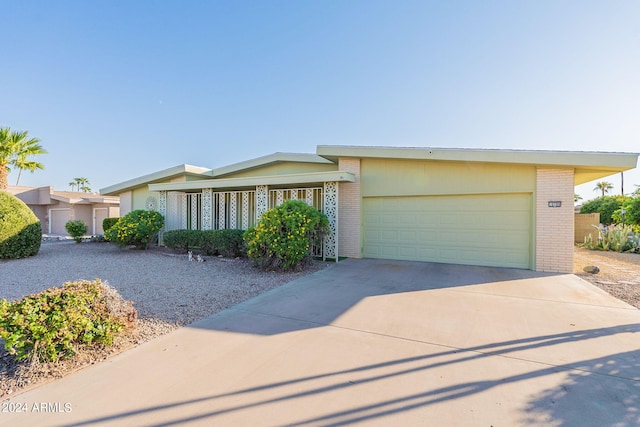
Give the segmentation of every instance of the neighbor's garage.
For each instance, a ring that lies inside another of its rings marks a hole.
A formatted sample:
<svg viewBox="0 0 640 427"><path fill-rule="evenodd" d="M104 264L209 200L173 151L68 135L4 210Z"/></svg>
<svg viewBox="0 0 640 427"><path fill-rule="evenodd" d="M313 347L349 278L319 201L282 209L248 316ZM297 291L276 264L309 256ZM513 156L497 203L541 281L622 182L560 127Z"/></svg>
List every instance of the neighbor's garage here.
<svg viewBox="0 0 640 427"><path fill-rule="evenodd" d="M533 240L535 176L535 168L528 166L462 162L447 162L423 160L365 159L361 161L362 204L361 223L362 255L365 257L521 268L534 268Z"/></svg>
<svg viewBox="0 0 640 427"><path fill-rule="evenodd" d="M53 234L57 234L64 235L68 234L65 227L66 223L70 220L71 213L70 209L61 208L59 209L49 209L49 233Z"/></svg>
<svg viewBox="0 0 640 427"><path fill-rule="evenodd" d="M363 199L363 253L365 257L378 258L521 268L529 268L531 256L531 194L494 194L492 195L384 197L367 197Z"/></svg>

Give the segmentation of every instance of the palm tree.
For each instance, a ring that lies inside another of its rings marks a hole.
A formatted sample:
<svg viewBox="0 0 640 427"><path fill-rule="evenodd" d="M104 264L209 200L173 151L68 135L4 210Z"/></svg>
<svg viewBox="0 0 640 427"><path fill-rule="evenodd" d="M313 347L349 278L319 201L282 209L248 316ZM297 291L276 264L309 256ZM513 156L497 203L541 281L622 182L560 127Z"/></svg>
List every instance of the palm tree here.
<svg viewBox="0 0 640 427"><path fill-rule="evenodd" d="M575 193L574 194L574 203L576 203L581 200L583 199L579 194Z"/></svg>
<svg viewBox="0 0 640 427"><path fill-rule="evenodd" d="M602 192L602 196L603 198L608 191L614 187L611 183L604 181L602 181L597 183L595 189L594 187L594 191L600 191Z"/></svg>
<svg viewBox="0 0 640 427"><path fill-rule="evenodd" d="M35 161L29 160L30 155L45 154L48 152L39 145L39 140L36 138L27 138L27 132L25 132L16 135L16 157L13 164L18 170L18 176L15 184L18 185L22 170L26 170L32 173L39 169L44 169L44 164Z"/></svg>
<svg viewBox="0 0 640 427"><path fill-rule="evenodd" d="M22 132L11 131L9 127L5 128L0 128L0 190L6 190L8 186L8 175L11 166L15 166L21 171L25 169L33 172L37 169L42 169L45 167L40 163L29 160L30 156L38 154L46 154L46 152L39 144L40 141L36 138L30 138L26 131ZM18 183L20 176L18 174Z"/></svg>
<svg viewBox="0 0 640 427"><path fill-rule="evenodd" d="M79 185L78 184L75 180L74 178L74 181L69 182L68 184L71 188L72 191L75 191L75 187Z"/></svg>
<svg viewBox="0 0 640 427"><path fill-rule="evenodd" d="M72 190L75 185L77 187L77 191L79 191L87 193L91 192L91 188L89 186L90 183L88 179L83 177L78 177L80 178L74 178L74 181L68 184L72 186Z"/></svg>

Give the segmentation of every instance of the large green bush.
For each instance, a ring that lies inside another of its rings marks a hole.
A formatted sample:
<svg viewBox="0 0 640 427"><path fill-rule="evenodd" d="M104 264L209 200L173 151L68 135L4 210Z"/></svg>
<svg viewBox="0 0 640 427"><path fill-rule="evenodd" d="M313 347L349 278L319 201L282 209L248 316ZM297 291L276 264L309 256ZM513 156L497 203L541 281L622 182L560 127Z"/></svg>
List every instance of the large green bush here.
<svg viewBox="0 0 640 427"><path fill-rule="evenodd" d="M93 281L80 281L64 283L60 288L54 287L14 302L0 299L0 337L5 341L5 349L19 360L30 358L42 361L53 361L73 355L79 345L111 345L116 333L133 324L136 317L136 312L131 302L124 301L114 288L97 279Z"/></svg>
<svg viewBox="0 0 640 427"><path fill-rule="evenodd" d="M584 203L581 208L580 213L584 214L600 212L600 222L604 225L609 225L616 222L613 217L614 212L619 209L625 202L629 200L629 197L625 196L603 196Z"/></svg>
<svg viewBox="0 0 640 427"><path fill-rule="evenodd" d="M138 249L147 249L151 242L156 238L158 233L164 225L164 218L159 212L143 210L134 210L118 220L112 227L105 231L105 238L110 241L116 243L121 246L134 246Z"/></svg>
<svg viewBox="0 0 640 427"><path fill-rule="evenodd" d="M248 255L256 264L265 269L297 270L303 267L304 263L311 258L310 247L317 242L328 229L328 220L326 215L302 201L291 200L264 213L256 226L246 231L244 237Z"/></svg>
<svg viewBox="0 0 640 427"><path fill-rule="evenodd" d="M21 258L36 255L40 248L42 237L42 231L40 222L36 216L27 205L16 197L4 191L0 191L0 258Z"/></svg>
<svg viewBox="0 0 640 427"><path fill-rule="evenodd" d="M634 232L640 232L640 196L636 196L624 202L620 209L616 210L612 216L616 223L621 223L628 224L632 226ZM622 214L622 209L626 210L624 216Z"/></svg>
<svg viewBox="0 0 640 427"><path fill-rule="evenodd" d="M71 237L79 244L82 240L82 236L86 235L88 228L84 221L80 220L70 220L65 224L65 228Z"/></svg>

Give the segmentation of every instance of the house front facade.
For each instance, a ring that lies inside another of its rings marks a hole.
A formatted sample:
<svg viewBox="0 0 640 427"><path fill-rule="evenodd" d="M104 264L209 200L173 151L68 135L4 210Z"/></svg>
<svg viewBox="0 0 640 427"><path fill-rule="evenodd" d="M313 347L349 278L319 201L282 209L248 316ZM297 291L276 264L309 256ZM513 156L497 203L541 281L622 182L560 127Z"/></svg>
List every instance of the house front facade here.
<svg viewBox="0 0 640 427"><path fill-rule="evenodd" d="M557 272L571 272L573 268L574 212L574 186L634 168L638 154L579 152L376 147L335 146L318 146L315 154L278 153L215 169L182 165L137 178L103 189L102 195L120 196L121 215L135 209L154 209L165 215L165 229L245 229L254 225L267 210L289 199L302 200L326 213L330 222L330 231L323 244L322 255L327 258L364 257L518 268Z"/></svg>

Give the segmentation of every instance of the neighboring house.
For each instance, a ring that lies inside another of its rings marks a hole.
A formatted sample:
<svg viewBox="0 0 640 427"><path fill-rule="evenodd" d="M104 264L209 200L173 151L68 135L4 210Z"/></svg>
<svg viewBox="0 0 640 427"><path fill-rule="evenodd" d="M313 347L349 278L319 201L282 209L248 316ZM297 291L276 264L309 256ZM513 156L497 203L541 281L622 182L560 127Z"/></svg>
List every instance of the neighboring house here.
<svg viewBox="0 0 640 427"><path fill-rule="evenodd" d="M44 234L68 235L64 225L71 219L84 221L88 228L88 233L95 235L103 234L102 223L103 219L109 217L118 217L120 212L118 196L108 196L79 192L56 191L50 186L39 187L9 186L7 191L15 195L29 206L40 220L42 228Z"/></svg>
<svg viewBox="0 0 640 427"><path fill-rule="evenodd" d="M634 168L639 154L580 152L333 146L317 146L317 154L295 154L277 153L216 169L211 169L182 165L137 178L102 189L101 194L120 196L122 215L133 209L156 209L166 216L165 229L202 229L247 228L256 223L262 213L288 199L300 199L324 211L329 218L331 231L324 241L324 257L366 257L521 268L541 271L572 272L574 234L574 186Z"/></svg>

